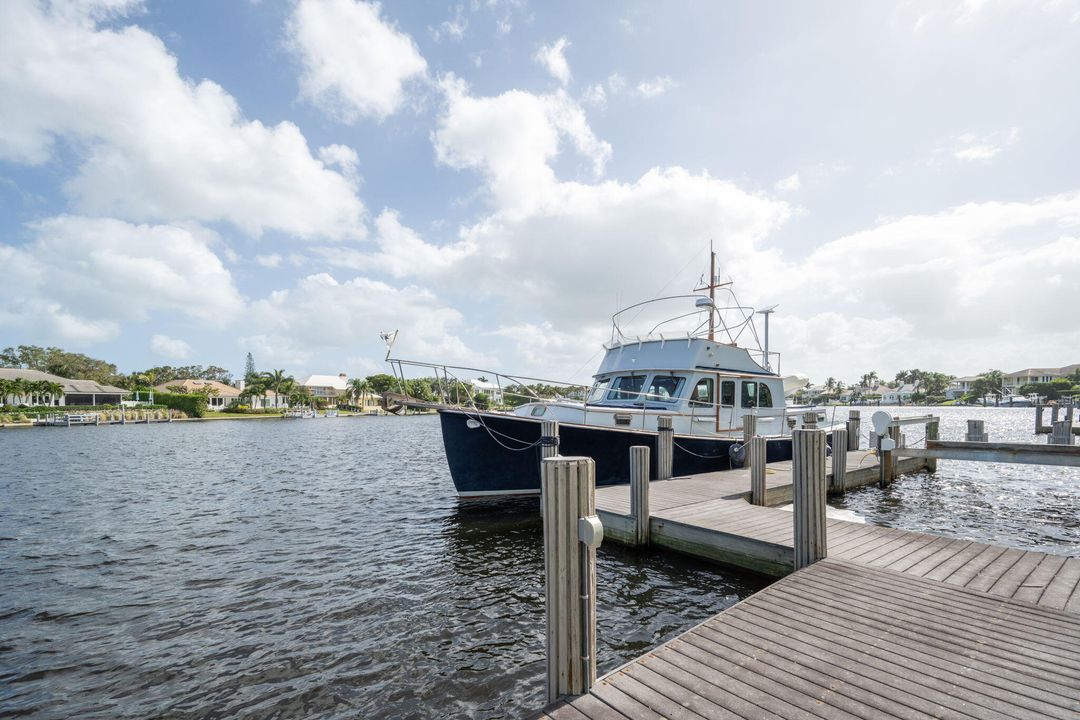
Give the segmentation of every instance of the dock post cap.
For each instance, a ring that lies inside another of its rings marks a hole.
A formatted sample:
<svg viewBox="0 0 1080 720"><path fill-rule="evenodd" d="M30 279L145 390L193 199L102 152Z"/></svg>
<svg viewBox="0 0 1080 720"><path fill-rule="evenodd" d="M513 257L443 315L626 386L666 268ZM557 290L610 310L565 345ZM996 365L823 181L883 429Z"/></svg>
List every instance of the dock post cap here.
<svg viewBox="0 0 1080 720"><path fill-rule="evenodd" d="M876 434L880 436L887 435L890 426L893 421L892 417L888 412L879 410L873 414L871 420Z"/></svg>

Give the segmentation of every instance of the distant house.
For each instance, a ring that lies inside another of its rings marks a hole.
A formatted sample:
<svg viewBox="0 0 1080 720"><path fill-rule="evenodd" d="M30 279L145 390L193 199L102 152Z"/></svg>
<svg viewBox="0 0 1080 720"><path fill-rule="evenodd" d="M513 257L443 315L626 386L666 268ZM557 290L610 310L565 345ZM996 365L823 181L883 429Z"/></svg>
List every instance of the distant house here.
<svg viewBox="0 0 1080 720"><path fill-rule="evenodd" d="M883 405L900 405L911 402L912 397L915 392L915 386L912 384L904 384L897 388L891 388L884 386L880 386L873 391L873 394L880 394L881 398L879 402Z"/></svg>
<svg viewBox="0 0 1080 720"><path fill-rule="evenodd" d="M1017 393L1022 386L1032 383L1049 383L1055 380L1073 375L1080 367L1080 363L1056 368L1028 368L1003 375L1002 387L1007 394Z"/></svg>
<svg viewBox="0 0 1080 720"><path fill-rule="evenodd" d="M966 376L953 379L950 383L946 391L946 399L952 400L962 397L972 391L973 383L978 380L980 376Z"/></svg>
<svg viewBox="0 0 1080 720"><path fill-rule="evenodd" d="M498 405L503 404L504 400L503 392L499 384L493 382L482 380L469 380L468 382L472 387L472 391L474 396L483 392L488 397L491 404Z"/></svg>
<svg viewBox="0 0 1080 720"><path fill-rule="evenodd" d="M89 380L70 379L35 370L12 368L0 368L0 380L22 380L28 382L51 382L61 386L61 394L51 398L48 394L28 392L20 394L8 394L2 399L4 405L86 406L110 404L119 405L125 396L131 393L127 390Z"/></svg>
<svg viewBox="0 0 1080 720"><path fill-rule="evenodd" d="M222 410L238 398L241 392L238 388L219 382L211 380L189 378L159 384L153 387L154 392L168 393L177 391L183 394L190 394L207 392L208 400L208 407L213 410Z"/></svg>
<svg viewBox="0 0 1080 720"><path fill-rule="evenodd" d="M345 394L347 390L348 377L346 373L340 373L336 375L312 375L301 384L307 388L313 400L329 406L336 406L338 397Z"/></svg>

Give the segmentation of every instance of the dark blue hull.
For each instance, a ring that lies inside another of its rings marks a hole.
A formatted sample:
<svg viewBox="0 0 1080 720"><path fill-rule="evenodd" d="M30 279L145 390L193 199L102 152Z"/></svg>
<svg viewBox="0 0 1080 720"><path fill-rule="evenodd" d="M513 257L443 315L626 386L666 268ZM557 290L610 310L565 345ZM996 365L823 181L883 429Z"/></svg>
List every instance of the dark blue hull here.
<svg viewBox="0 0 1080 720"><path fill-rule="evenodd" d="M442 409L440 416L445 451L453 480L459 496L473 496L508 494L536 494L540 492L541 422L530 418ZM564 424L559 427L560 440L559 453L568 456L588 456L596 461L596 482L598 486L629 483L629 448L638 444L651 447L652 476L656 476L656 432ZM673 474L682 475L731 469L729 449L735 440L676 435L673 459ZM792 459L790 437L767 441L767 462ZM467 423L470 418L479 422L478 427L470 428Z"/></svg>

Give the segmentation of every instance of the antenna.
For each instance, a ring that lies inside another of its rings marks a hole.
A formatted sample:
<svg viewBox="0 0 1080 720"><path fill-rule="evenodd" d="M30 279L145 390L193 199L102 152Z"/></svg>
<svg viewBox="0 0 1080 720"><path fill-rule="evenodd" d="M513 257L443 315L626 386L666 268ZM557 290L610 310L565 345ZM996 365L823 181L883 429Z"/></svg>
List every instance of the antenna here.
<svg viewBox="0 0 1080 720"><path fill-rule="evenodd" d="M776 311L778 305L774 305L756 312L764 316L764 368L768 371L772 371L769 352L769 316Z"/></svg>

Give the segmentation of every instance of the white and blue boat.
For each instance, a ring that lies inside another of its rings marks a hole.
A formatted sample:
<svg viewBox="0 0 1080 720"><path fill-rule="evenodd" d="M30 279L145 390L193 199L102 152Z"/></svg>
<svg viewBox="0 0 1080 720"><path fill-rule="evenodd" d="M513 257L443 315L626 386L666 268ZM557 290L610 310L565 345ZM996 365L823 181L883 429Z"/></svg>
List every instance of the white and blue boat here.
<svg viewBox="0 0 1080 720"><path fill-rule="evenodd" d="M390 358L394 336L384 335L390 348L386 358L404 388L406 368L440 379L441 402L422 402L403 394L399 399L403 404L433 408L439 412L446 459L459 497L539 494L541 447L558 442L559 454L589 456L595 460L597 486L629 482L629 448L636 445L651 445L654 477L659 418L670 418L674 433L673 473L677 475L730 469L743 463L743 416L754 415L757 435L766 436L768 462L791 459L791 432L808 418L823 422L825 414L808 407L786 408L785 381L775 370L780 355L768 352L767 315L764 347L758 343L753 308L739 305L728 283L718 284L715 280L702 287L708 294L662 298L626 308L613 316L611 341L604 344L604 356L589 387L482 370ZM471 393L454 403L445 389L469 387L462 379L479 375L498 386L499 400L511 402L514 393L533 395L508 410L480 409ZM656 324L644 335L627 336L621 326L623 318L640 316L647 305L681 303L684 310ZM537 386L559 385L561 393L554 397L539 397L531 390ZM542 421L558 421L558 440L542 436ZM732 301L721 308L715 299L718 289ZM691 328L680 333L669 330L675 322ZM787 383L790 391L802 383Z"/></svg>

